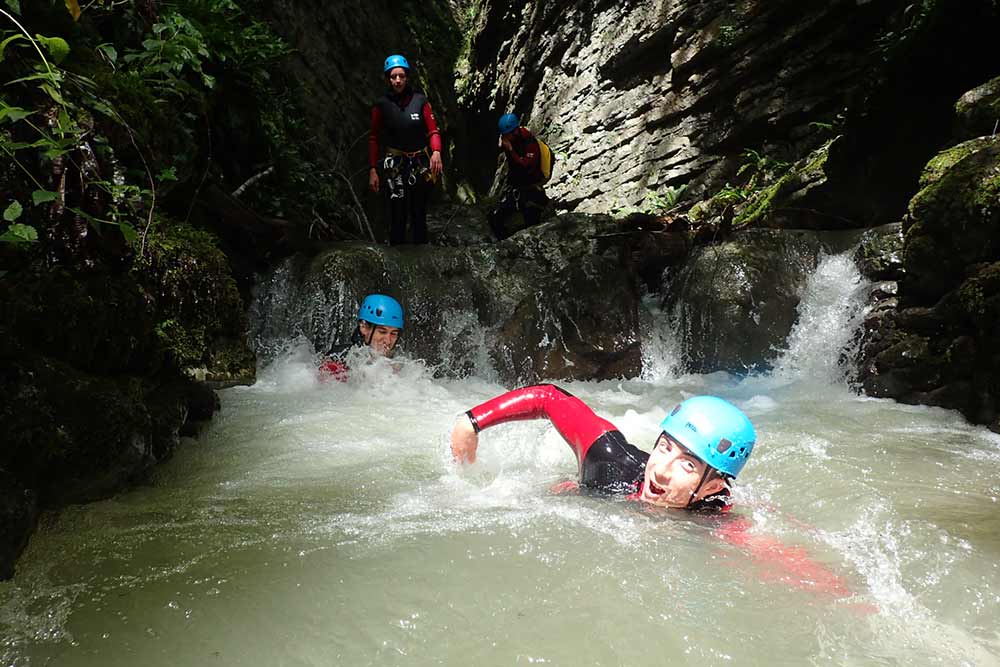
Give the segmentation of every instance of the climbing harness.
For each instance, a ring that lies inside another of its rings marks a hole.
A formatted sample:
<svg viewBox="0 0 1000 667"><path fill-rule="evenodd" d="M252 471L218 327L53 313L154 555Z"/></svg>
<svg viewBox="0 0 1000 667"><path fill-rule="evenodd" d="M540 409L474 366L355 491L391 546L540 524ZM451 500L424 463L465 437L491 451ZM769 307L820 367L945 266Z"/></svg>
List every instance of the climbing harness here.
<svg viewBox="0 0 1000 667"><path fill-rule="evenodd" d="M436 176L432 174L429 168L430 153L428 149L412 152L407 152L389 147L383 162L383 169L390 194L390 199L397 199L405 197L406 189L414 187L422 180L426 182L436 182Z"/></svg>

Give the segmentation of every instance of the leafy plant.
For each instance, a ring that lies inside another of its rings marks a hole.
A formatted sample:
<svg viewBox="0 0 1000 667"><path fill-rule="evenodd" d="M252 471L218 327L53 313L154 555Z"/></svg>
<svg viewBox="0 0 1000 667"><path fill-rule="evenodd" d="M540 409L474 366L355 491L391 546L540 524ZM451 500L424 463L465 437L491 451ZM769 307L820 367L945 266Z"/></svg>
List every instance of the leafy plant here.
<svg viewBox="0 0 1000 667"><path fill-rule="evenodd" d="M669 186L658 192L654 192L647 196L645 203L646 204L645 211L655 215L661 215L677 207L679 201L682 199L687 187L685 184L678 186Z"/></svg>
<svg viewBox="0 0 1000 667"><path fill-rule="evenodd" d="M749 180L743 188L751 192L757 190L764 184L774 179L787 171L791 167L791 163L774 159L767 155L751 149L746 149L742 154L745 163L737 170L737 175L749 174Z"/></svg>

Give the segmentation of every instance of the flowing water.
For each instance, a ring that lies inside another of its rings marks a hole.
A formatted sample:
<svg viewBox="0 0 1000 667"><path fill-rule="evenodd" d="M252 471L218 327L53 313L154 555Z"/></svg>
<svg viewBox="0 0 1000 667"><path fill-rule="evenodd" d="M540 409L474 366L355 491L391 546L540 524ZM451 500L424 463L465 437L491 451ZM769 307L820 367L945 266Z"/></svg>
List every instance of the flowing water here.
<svg viewBox="0 0 1000 667"><path fill-rule="evenodd" d="M418 361L360 367L346 383L317 381L311 347L293 344L261 373L257 385L222 391L222 411L200 439L186 443L149 486L44 518L12 581L0 584L0 655L3 665L359 665L373 664L740 665L1000 665L1000 438L950 412L860 397L847 389L836 361L858 318L865 290L846 255L825 258L804 292L799 324L771 375L746 378L680 375L669 337L650 337L641 380L565 384L634 441L648 449L666 408L691 394L714 393L732 400L750 414L760 434L757 451L736 486L737 516L723 521L646 511L631 502L549 493L553 484L574 477L572 453L545 421L507 424L483 433L478 464L460 470L448 459L447 434L455 415L503 390L485 369L464 379L443 379ZM725 525L748 519L749 539L725 539ZM664 314L649 311L646 324L661 327Z"/></svg>

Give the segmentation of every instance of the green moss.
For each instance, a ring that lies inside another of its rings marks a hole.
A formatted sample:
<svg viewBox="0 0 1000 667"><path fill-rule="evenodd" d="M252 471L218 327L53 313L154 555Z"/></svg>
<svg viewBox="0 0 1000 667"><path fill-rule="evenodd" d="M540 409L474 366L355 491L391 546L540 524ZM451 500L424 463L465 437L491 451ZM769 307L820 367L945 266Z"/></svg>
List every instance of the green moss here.
<svg viewBox="0 0 1000 667"><path fill-rule="evenodd" d="M244 342L246 325L243 305L226 257L218 248L213 235L184 224L173 224L165 220L148 239L148 256L132 271L137 280L157 297L155 335L162 349L177 368L209 366L222 360L244 367L253 356ZM209 354L219 340L233 341L234 350L225 355Z"/></svg>
<svg viewBox="0 0 1000 667"><path fill-rule="evenodd" d="M919 183L920 188L925 188L937 182L943 174L970 155L971 155L994 142L991 138L981 137L964 142L941 152L929 161L922 172Z"/></svg>
<svg viewBox="0 0 1000 667"><path fill-rule="evenodd" d="M997 318L1000 313L1000 261L989 265L982 269L974 276L964 281L958 290L958 298L964 312L972 320L988 327L995 334L994 327L997 323Z"/></svg>

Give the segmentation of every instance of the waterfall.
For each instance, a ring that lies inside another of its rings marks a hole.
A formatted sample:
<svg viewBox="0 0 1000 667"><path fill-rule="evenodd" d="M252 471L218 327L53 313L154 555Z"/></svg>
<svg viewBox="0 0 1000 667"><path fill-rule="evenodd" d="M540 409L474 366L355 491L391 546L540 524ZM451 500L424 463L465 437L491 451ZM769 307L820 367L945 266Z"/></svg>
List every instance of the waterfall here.
<svg viewBox="0 0 1000 667"><path fill-rule="evenodd" d="M853 358L857 341L855 334L862 323L867 310L866 304L871 288L871 283L862 277L855 264L852 251L822 257L815 272L807 280L798 309L798 318L787 339L785 349L781 351L774 365L772 376L783 380L810 380L828 382L841 382L849 370L845 365Z"/></svg>

